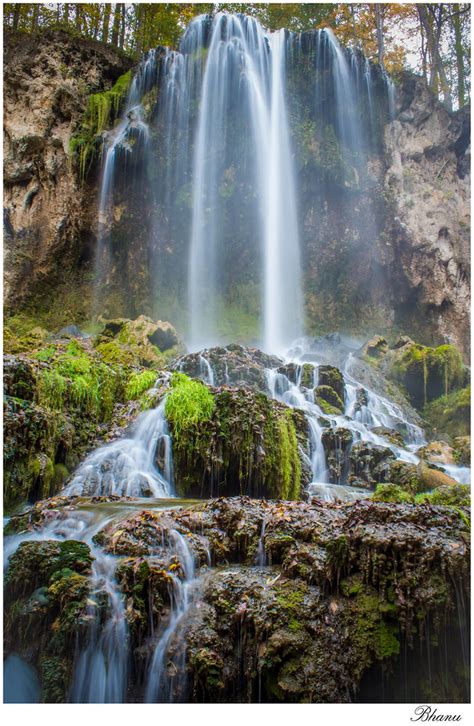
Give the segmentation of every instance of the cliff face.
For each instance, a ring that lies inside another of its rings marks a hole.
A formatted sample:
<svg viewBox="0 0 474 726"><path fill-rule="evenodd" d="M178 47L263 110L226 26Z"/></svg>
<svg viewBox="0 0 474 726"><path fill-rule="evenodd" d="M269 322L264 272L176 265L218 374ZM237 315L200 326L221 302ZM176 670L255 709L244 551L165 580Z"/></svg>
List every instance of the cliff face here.
<svg viewBox="0 0 474 726"><path fill-rule="evenodd" d="M319 138L321 129L309 133L306 116L293 123L307 314L308 332L317 334L336 329L362 335L382 330L408 333L425 344L456 343L467 358L469 345L469 186L470 180L469 109L449 114L433 97L422 80L406 73L398 87L395 119L386 125L383 138L375 141L368 157L366 179L360 179L354 169L347 168L342 176L335 161L338 151L331 139ZM69 140L82 119L89 94L109 88L132 63L105 46L56 33L37 38L8 34L5 42L5 289L7 310L18 311L30 306L33 312L61 306L61 324L90 318L90 302L97 234L98 164L82 185L69 157ZM178 211L171 220L156 201L155 190L163 189L163 177L156 173L149 183L127 185L117 191L115 220L111 234L113 257L109 298L105 300L102 311L109 316L150 314L152 293L158 291L159 303L152 313L180 324L180 315L173 316L185 297L190 188L167 189L167 195L177 200ZM242 213L241 195L234 200L226 186L226 212L236 219L237 235L228 243L239 252L232 267L236 298L245 296L258 307L258 282L255 278L255 224ZM311 107L312 83L295 75L289 98L290 111ZM321 161L321 147L330 150L324 166ZM52 327L60 319L52 314L48 322ZM230 169L230 176L238 174L243 170Z"/></svg>
<svg viewBox="0 0 474 726"><path fill-rule="evenodd" d="M74 38L58 30L36 37L18 33L6 33L4 65L4 212L5 234L5 300L7 309L20 309L30 302L47 307L60 289L80 285L93 251L91 232L97 217L95 187L82 185L70 162L69 145L71 137L82 118L89 94L109 88L121 74L130 67L131 61L100 43Z"/></svg>
<svg viewBox="0 0 474 726"><path fill-rule="evenodd" d="M386 193L390 196L393 213L387 227L387 235L393 248L392 269L392 296L397 319L401 324L416 329L416 319L446 341L456 343L468 356L469 340L470 269L469 251L470 229L470 108L465 108L450 115L442 105L435 101L420 78L408 77L403 85L398 116L386 129L385 142L387 170L384 181Z"/></svg>

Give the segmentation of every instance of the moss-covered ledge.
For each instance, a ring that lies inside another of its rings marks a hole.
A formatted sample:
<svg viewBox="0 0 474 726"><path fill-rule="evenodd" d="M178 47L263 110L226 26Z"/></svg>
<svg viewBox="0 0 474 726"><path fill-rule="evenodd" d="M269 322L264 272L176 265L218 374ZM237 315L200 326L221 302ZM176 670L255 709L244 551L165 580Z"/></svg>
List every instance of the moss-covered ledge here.
<svg viewBox="0 0 474 726"><path fill-rule="evenodd" d="M300 498L306 483L303 452L307 446L307 424L303 413L279 403L258 391L225 387L212 389L200 382L191 380L183 374L175 373L172 379L172 388L167 398L166 411L173 442L175 488L180 497L207 497L219 494L231 495L242 494L265 497L279 497L290 500Z"/></svg>

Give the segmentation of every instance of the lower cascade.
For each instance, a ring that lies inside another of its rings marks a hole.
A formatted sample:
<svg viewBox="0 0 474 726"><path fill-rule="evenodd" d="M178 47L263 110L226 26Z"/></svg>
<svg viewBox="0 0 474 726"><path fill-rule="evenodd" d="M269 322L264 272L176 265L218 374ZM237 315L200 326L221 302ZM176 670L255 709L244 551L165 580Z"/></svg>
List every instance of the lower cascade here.
<svg viewBox="0 0 474 726"><path fill-rule="evenodd" d="M5 338L4 694L6 703L469 703L470 697L470 369L444 316L452 302L439 286L434 304L419 280L429 273L437 282L449 274L465 290L468 269L455 267L454 210L465 202L444 188L448 173L466 186L467 116L449 111L447 152L430 134L438 133L434 85L448 102L442 54L419 100L421 79L398 69L391 80L379 45L377 61L367 59L357 43L345 49L332 29L314 20L309 30L266 30L256 17L214 9L195 18L193 7L119 4L58 6L77 20L75 33L60 40L71 49L56 62L92 53L93 94L68 77L57 92L47 129L61 128L51 159L22 164L29 149L42 154L44 139L31 133L15 143L6 165L24 164L9 175L8 189L21 180L24 215L38 215L33 169L54 177L69 122L78 124L66 145L80 175L60 195L97 201L93 234L78 217L65 247L61 219L51 248L81 261L77 299L90 283L90 320L78 299L64 301L68 324L61 328L42 306L33 327L29 307L12 316ZM409 194L419 176L437 256L419 264L420 249L430 249ZM174 47L150 46L148 33L179 11ZM30 6L12 4L6 14L22 43ZM76 35L97 6L95 37L84 46ZM21 246L27 235L12 231L23 273L33 257ZM394 9L377 3L377 44ZM138 31L133 57L111 58ZM258 17L273 18L273 4L255 7ZM352 240L348 216L364 220ZM394 265L398 254L417 282L410 289L407 269ZM435 52L423 37L424 66ZM376 281L365 301L364 274ZM416 251L410 248L409 221L416 229ZM88 101L82 120L74 116L84 97ZM88 238L82 251L73 247L80 235ZM99 18L106 38L99 54ZM52 10L40 3L43 23ZM43 27L34 14L32 33ZM465 37L454 24L457 45ZM424 5L415 6L422 24Z"/></svg>

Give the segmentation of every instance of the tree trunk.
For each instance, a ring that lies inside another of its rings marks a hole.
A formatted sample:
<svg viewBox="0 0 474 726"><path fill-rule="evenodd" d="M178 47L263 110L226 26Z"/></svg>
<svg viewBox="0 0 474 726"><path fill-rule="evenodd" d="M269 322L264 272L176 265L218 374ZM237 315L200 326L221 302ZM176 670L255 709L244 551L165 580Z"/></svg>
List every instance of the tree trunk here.
<svg viewBox="0 0 474 726"><path fill-rule="evenodd" d="M81 31L82 21L82 9L81 4L75 4L75 27L76 31L80 32Z"/></svg>
<svg viewBox="0 0 474 726"><path fill-rule="evenodd" d="M39 14L39 4L35 4L33 9L32 26L32 30L34 31L36 30L38 26Z"/></svg>
<svg viewBox="0 0 474 726"><path fill-rule="evenodd" d="M464 63L464 52L462 42L461 28L460 11L460 4L454 4L453 7L454 13L452 17L452 21L455 35L455 45L458 87L458 100L459 108L463 107L465 103L465 86Z"/></svg>
<svg viewBox="0 0 474 726"><path fill-rule="evenodd" d="M375 7L376 25L377 44L378 62L382 70L384 67L384 21L385 5L381 3L375 3L374 6Z"/></svg>
<svg viewBox="0 0 474 726"><path fill-rule="evenodd" d="M120 3L116 3L114 11L114 17L111 42L113 46L118 47L118 42L120 23L120 12L121 10Z"/></svg>
<svg viewBox="0 0 474 726"><path fill-rule="evenodd" d="M102 33L102 40L104 43L108 43L109 29L110 18L111 8L111 3L105 3L104 15Z"/></svg>
<svg viewBox="0 0 474 726"><path fill-rule="evenodd" d="M121 24L119 42L119 46L122 50L124 47L125 38L126 22L126 10L125 3L121 3Z"/></svg>
<svg viewBox="0 0 474 726"><path fill-rule="evenodd" d="M15 5L14 3L13 16L13 22L12 26L13 30L17 30L18 28L19 21L20 15L20 4L16 3Z"/></svg>
<svg viewBox="0 0 474 726"><path fill-rule="evenodd" d="M449 110L452 110L452 100L451 91L442 60L440 51L440 47L443 19L443 4L423 4L419 3L417 7L420 23L422 23L426 35L428 51L430 58L430 77L429 84L436 95L439 95L440 86L443 94L445 104Z"/></svg>

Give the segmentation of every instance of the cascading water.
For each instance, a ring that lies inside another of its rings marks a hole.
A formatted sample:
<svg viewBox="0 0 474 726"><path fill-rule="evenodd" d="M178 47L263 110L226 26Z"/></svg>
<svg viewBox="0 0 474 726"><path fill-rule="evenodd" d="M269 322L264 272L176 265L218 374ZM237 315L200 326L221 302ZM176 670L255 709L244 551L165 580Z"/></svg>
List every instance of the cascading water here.
<svg viewBox="0 0 474 726"><path fill-rule="evenodd" d="M172 640L176 637L188 611L193 602L193 597L197 584L195 580L195 566L193 556L184 537L178 532L174 530L169 534L169 551L175 554L180 563L182 573L182 577L173 574L169 588L170 600L170 612L168 621L164 626L155 646L148 671L145 701L149 703L164 702L172 702L177 691L182 699L185 694L185 656L184 643L181 639L177 662L173 660L175 677L170 678L167 668L167 657Z"/></svg>
<svg viewBox="0 0 474 726"><path fill-rule="evenodd" d="M125 606L115 580L116 561L112 556L104 554L95 547L92 552L95 557L92 567L92 574L90 579L92 594L89 607L91 622L86 646L77 656L74 670L70 700L75 703L120 703L125 701L126 694L128 659L128 649L127 644L128 630L125 614ZM108 611L104 620L101 610L103 606L99 598L103 598L105 593L107 600L106 607Z"/></svg>
<svg viewBox="0 0 474 726"><path fill-rule="evenodd" d="M78 469L65 491L69 495L92 495L101 496L108 495L169 497L173 496L172 476L172 449L165 416L165 399L157 408L143 413L137 424L133 437L120 439L93 452Z"/></svg>
<svg viewBox="0 0 474 726"><path fill-rule="evenodd" d="M295 182L292 168L283 84L285 67L286 37L284 32L267 36L255 20L247 17L218 14L212 23L202 88L194 158L193 195L189 277L189 307L191 314L190 347L198 348L215 341L219 323L220 280L224 271L225 252L221 246L225 223L220 191L225 172L232 160L229 156L230 131L236 114L250 132L247 142L250 166L248 170L258 181L256 190L263 261L263 287L264 291L263 338L266 349L279 350L287 346L301 328L301 307L299 249L297 226Z"/></svg>
<svg viewBox="0 0 474 726"><path fill-rule="evenodd" d="M149 265L153 277L151 287L158 313L185 328L190 349L196 350L234 337L257 343L269 352L284 354L293 340L303 334L303 302L304 274L300 257L300 189L296 159L302 132L293 97L296 69L310 67L313 79L312 112L315 129L325 137L319 141L322 168L336 164L343 186L366 184L369 152L379 143L381 122L389 117L394 88L386 75L375 69L359 52L344 51L331 31L326 29L299 34L282 31L267 34L254 18L218 13L214 16L199 16L190 23L176 51L161 49L149 52L140 65L132 85L126 110L106 150L101 196L101 217L109 219L115 188L136 185L127 158L145 156L144 163L138 165L147 181L150 198ZM328 188L324 175L316 184L314 202L323 216ZM136 114L145 144L131 145L128 140L135 124L131 115ZM365 224L373 225L371 214ZM136 232L143 238L143 226ZM117 205L127 200L119 197Z"/></svg>

